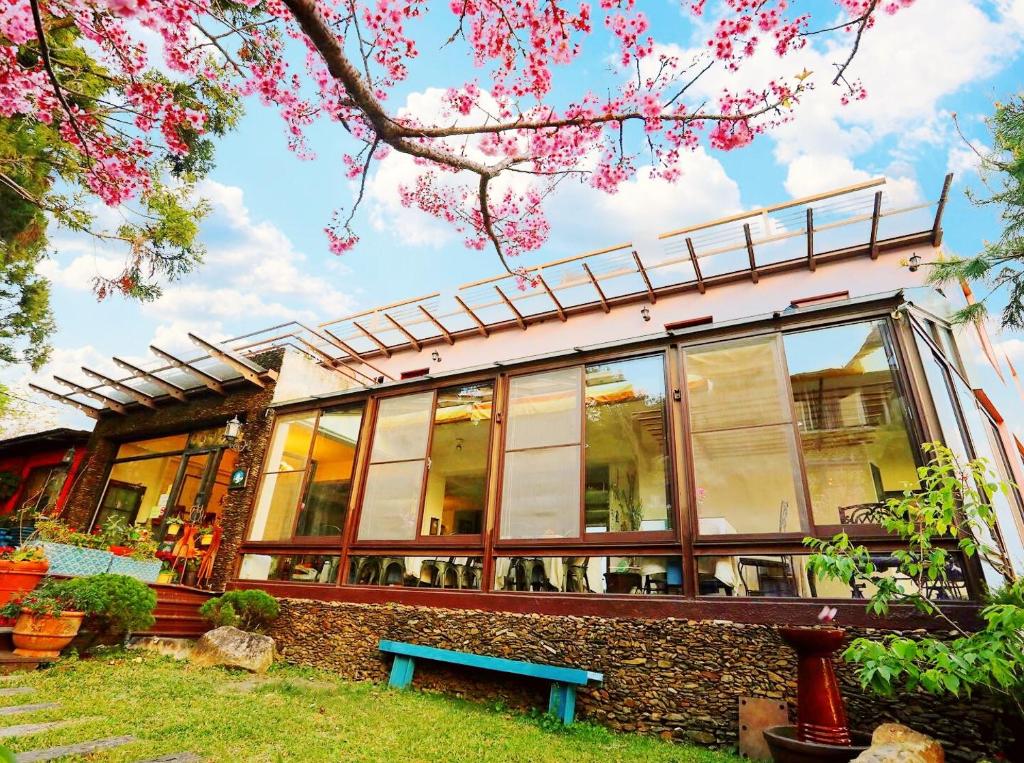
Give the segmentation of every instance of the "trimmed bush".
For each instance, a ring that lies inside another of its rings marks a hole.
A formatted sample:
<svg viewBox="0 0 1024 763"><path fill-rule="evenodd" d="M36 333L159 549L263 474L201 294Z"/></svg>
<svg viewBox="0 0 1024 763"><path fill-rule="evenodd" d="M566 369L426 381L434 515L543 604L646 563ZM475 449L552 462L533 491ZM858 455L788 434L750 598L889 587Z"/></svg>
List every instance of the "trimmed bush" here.
<svg viewBox="0 0 1024 763"><path fill-rule="evenodd" d="M248 632L263 633L280 613L280 606L275 598L262 590L250 589L228 591L218 598L207 600L200 609L200 614L215 627L232 626Z"/></svg>
<svg viewBox="0 0 1024 763"><path fill-rule="evenodd" d="M87 577L75 578L63 582L72 594L87 599L93 604L83 629L104 636L122 636L151 627L155 621L153 614L157 602L156 593L144 583L129 576L105 573Z"/></svg>

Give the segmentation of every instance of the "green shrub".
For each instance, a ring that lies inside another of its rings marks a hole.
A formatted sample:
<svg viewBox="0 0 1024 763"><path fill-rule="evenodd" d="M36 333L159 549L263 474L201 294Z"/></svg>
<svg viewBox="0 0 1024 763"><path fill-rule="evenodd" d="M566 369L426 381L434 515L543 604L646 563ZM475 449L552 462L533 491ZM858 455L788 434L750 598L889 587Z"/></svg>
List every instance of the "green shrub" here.
<svg viewBox="0 0 1024 763"><path fill-rule="evenodd" d="M87 617L84 629L100 635L125 635L151 627L155 621L153 614L156 606L156 593L144 583L126 575L100 574L87 577L73 578L64 582L76 595L91 603L92 609Z"/></svg>
<svg viewBox="0 0 1024 763"><path fill-rule="evenodd" d="M251 589L228 591L218 598L207 600L200 609L200 614L212 623L213 627L232 626L248 632L262 633L280 613L280 606L274 597L261 590Z"/></svg>

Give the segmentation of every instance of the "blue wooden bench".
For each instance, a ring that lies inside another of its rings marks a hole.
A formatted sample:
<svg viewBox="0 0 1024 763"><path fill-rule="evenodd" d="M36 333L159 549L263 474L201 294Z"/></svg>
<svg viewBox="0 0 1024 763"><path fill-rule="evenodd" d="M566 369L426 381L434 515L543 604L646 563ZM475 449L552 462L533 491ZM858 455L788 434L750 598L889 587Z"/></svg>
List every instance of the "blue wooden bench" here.
<svg viewBox="0 0 1024 763"><path fill-rule="evenodd" d="M549 680L551 684L548 712L554 714L567 726L573 723L575 711L576 687L585 686L590 682L601 683L604 674L578 669L499 658L387 640L381 640L379 647L382 652L395 655L389 683L392 687L406 688L411 684L416 659L423 659Z"/></svg>

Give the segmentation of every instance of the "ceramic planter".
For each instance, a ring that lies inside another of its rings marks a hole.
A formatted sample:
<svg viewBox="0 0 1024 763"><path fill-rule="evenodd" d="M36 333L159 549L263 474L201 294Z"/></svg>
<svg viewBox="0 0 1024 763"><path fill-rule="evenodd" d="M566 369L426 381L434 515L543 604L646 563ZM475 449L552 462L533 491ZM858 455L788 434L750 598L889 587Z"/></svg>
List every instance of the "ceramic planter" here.
<svg viewBox="0 0 1024 763"><path fill-rule="evenodd" d="M109 551L68 545L57 543L44 542L42 545L50 562L50 573L55 575L78 576L87 576L108 572L111 562L114 557Z"/></svg>
<svg viewBox="0 0 1024 763"><path fill-rule="evenodd" d="M3 560L0 564L0 607L23 594L32 591L45 575L48 568L48 561L18 562ZM8 618L0 617L0 625L10 622Z"/></svg>
<svg viewBox="0 0 1024 763"><path fill-rule="evenodd" d="M15 624L12 635L15 648L14 653L20 656L48 659L57 659L62 649L69 645L79 631L84 616L83 612L64 612L58 615L35 614L27 610L23 610Z"/></svg>
<svg viewBox="0 0 1024 763"><path fill-rule="evenodd" d="M156 583L163 563L158 559L134 559L129 556L120 556L116 555L112 558L109 568L109 573L126 575L148 583Z"/></svg>

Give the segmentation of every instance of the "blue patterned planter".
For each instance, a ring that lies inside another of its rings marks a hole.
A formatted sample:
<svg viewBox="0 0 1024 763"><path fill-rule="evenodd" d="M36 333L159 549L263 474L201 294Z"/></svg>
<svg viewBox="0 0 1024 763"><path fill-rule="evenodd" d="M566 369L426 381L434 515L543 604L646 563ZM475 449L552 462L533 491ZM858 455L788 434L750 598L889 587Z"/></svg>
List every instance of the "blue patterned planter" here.
<svg viewBox="0 0 1024 763"><path fill-rule="evenodd" d="M57 543L42 542L49 564L49 573L53 575L82 576L93 575L108 572L114 555L108 551L85 548Z"/></svg>
<svg viewBox="0 0 1024 763"><path fill-rule="evenodd" d="M156 559L150 560L138 560L128 557L114 555L109 568L110 573L126 575L147 583L156 583L162 566L161 561Z"/></svg>

